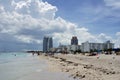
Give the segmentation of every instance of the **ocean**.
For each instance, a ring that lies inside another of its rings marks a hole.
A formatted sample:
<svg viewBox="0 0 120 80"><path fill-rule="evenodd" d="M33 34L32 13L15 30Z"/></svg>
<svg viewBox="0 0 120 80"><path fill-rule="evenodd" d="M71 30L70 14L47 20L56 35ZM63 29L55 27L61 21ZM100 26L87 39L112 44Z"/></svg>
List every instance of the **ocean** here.
<svg viewBox="0 0 120 80"><path fill-rule="evenodd" d="M75 79L68 77L70 76L66 74L61 72L57 73L59 72L51 72L47 71L47 65L45 60L40 60L38 56L32 56L31 54L20 52L12 52L8 53L0 53L0 80L73 80Z"/></svg>

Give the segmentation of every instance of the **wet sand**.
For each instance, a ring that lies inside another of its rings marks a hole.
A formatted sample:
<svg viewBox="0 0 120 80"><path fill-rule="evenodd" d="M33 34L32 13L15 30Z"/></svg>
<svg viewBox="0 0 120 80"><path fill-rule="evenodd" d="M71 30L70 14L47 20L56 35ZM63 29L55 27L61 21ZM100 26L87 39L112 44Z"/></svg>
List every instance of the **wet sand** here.
<svg viewBox="0 0 120 80"><path fill-rule="evenodd" d="M70 76L62 72L52 72L48 70L48 63L47 65L46 60L42 60L42 59L40 60L38 56L34 56L30 55L32 56L23 57L13 56L15 58L10 58L10 61L3 63L5 62L0 63L0 80L72 80L74 79L67 76Z"/></svg>
<svg viewBox="0 0 120 80"><path fill-rule="evenodd" d="M65 55L61 54L56 54L58 55L51 56L47 56L41 55L40 58L42 59L46 59L48 62L49 66L48 70L50 71L57 72L64 72L70 75L69 76L69 77L73 77L74 79L87 80L120 80L120 56L112 55L106 55L102 54L97 56L86 56L78 54L76 55L69 54Z"/></svg>

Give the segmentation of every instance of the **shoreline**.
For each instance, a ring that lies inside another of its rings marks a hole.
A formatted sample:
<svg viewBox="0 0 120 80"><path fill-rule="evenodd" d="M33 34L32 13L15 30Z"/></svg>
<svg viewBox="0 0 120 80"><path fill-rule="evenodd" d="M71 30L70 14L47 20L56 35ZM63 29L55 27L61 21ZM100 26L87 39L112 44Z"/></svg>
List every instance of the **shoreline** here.
<svg viewBox="0 0 120 80"><path fill-rule="evenodd" d="M54 54L56 55L48 56L44 55L40 55L40 58L47 60L48 64L49 64L48 69L48 70L52 71L63 72L68 74L75 79L86 80L114 80L112 79L116 80L120 80L120 56L112 55L105 55L101 54L96 56L86 56L79 54L74 55L72 54Z"/></svg>
<svg viewBox="0 0 120 80"><path fill-rule="evenodd" d="M36 55L34 56L31 54L22 53L24 54L15 53L16 55L15 57L13 54L13 53L9 54L6 54L0 55L0 61L1 59L0 68L0 79L3 80L74 80L73 78L69 78L67 74L62 72L52 72L49 70L48 72L48 65L46 60L44 59L42 59L40 60L39 56Z"/></svg>

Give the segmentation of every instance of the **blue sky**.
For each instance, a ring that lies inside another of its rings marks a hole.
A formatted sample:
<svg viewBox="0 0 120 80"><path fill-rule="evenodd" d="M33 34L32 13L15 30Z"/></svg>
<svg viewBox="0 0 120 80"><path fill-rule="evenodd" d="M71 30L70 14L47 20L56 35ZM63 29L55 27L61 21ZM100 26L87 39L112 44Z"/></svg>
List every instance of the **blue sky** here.
<svg viewBox="0 0 120 80"><path fill-rule="evenodd" d="M120 28L119 29L120 23L119 24L120 20L119 16L120 10L120 8L116 9L111 8L115 6L109 6L105 5L108 4L103 0L43 0L46 1L54 5L59 9L57 13L58 16L60 16L65 19L73 22L78 24L79 26L83 26L89 29L91 33L95 33L97 34L101 33L105 33L109 35L111 35L116 34L114 33L119 32ZM120 0L112 0L117 3L117 1L120 5ZM111 0L107 0L109 1Z"/></svg>
<svg viewBox="0 0 120 80"><path fill-rule="evenodd" d="M42 50L43 38L45 36L52 36L54 41L54 46L57 47L59 43L66 44L64 45L68 45L70 44L70 40L73 35L77 36L79 40L79 44L86 41L95 42L100 42L98 43L104 42L108 40L111 40L111 42L115 43L115 47L119 47L120 45L120 17L120 0L0 0L0 51L4 51L6 50L10 51L33 50Z"/></svg>

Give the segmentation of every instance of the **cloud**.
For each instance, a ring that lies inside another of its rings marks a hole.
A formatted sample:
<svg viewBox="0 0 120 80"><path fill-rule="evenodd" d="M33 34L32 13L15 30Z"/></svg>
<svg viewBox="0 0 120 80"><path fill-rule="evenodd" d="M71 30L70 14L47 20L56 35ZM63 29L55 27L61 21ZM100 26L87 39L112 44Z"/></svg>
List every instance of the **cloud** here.
<svg viewBox="0 0 120 80"><path fill-rule="evenodd" d="M103 33L102 33L100 34L99 34L97 38L99 41L99 42L103 42L104 40L104 42L108 40L112 40L112 37L107 35Z"/></svg>
<svg viewBox="0 0 120 80"><path fill-rule="evenodd" d="M120 32L118 32L117 31L116 36L120 36Z"/></svg>
<svg viewBox="0 0 120 80"><path fill-rule="evenodd" d="M15 35L15 38L19 41L21 41L25 43L34 43L41 44L43 42L40 40L35 39L31 36L21 35Z"/></svg>
<svg viewBox="0 0 120 80"><path fill-rule="evenodd" d="M58 11L57 7L50 4L41 0L2 0L4 1L0 1L0 42L2 43L0 46L1 50L19 50L38 49L42 49L42 41L44 36L46 35L53 36L54 40L54 44L56 47L60 43L68 45L70 44L71 37L74 35L78 37L79 41L79 44L86 41L92 41L101 42L108 39L110 39L112 38L104 34L103 33L98 36L91 34L88 29L84 27L80 27L76 24L66 20L59 16L55 16L56 12L57 11ZM7 3L7 4L4 3L8 2Z"/></svg>
<svg viewBox="0 0 120 80"><path fill-rule="evenodd" d="M30 14L32 17L36 18L40 18L53 19L55 15L55 13L57 10L56 6L52 6L52 5L46 2L44 2L41 0L29 0L16 2L13 0L12 3L11 3L15 10L16 11L19 13L24 14L28 14L26 15Z"/></svg>
<svg viewBox="0 0 120 80"><path fill-rule="evenodd" d="M0 12L3 12L4 11L4 7L0 5Z"/></svg>
<svg viewBox="0 0 120 80"><path fill-rule="evenodd" d="M48 25L49 22L54 19L55 13L57 10L57 8L46 2L44 2L37 0L32 0L18 1L10 0L7 2L8 6L5 4L6 0L4 1L0 1L0 33L1 34L0 37L1 37L0 40L3 45L1 45L1 51L3 47L6 43L8 44L15 48L16 50L16 48L19 49L19 48L22 49L19 45L18 48L16 46L16 44L17 44L21 43L21 47L22 46L24 50L25 47L26 49L26 45L30 44L32 46L27 46L31 49L34 49L33 46L34 43L34 47L37 49L38 45L42 44L42 38L46 32L44 32L45 30L45 28L49 30L50 29ZM5 48L10 48L10 46L6 46ZM11 45L15 45L14 47ZM26 11L28 12L25 12Z"/></svg>
<svg viewBox="0 0 120 80"><path fill-rule="evenodd" d="M120 32L117 32L116 35L117 36L115 40L114 39L115 46L116 48L120 48Z"/></svg>
<svg viewBox="0 0 120 80"><path fill-rule="evenodd" d="M107 25L111 25L111 23L119 23L120 19L120 14L119 16L120 12L120 0L103 0L99 1L92 1L94 2L90 1L92 2L90 3L94 3L94 6L93 4L86 5L80 8L81 9L78 8L80 14L82 14L81 17L83 19L80 21L86 24L89 23L87 24L91 23L89 24L93 23L92 24L100 23L104 25L105 22ZM98 3L95 4L95 2L96 2Z"/></svg>
<svg viewBox="0 0 120 80"><path fill-rule="evenodd" d="M76 27L72 29L71 30L69 28L68 31L65 31L63 33L57 33L57 32L56 33L53 33L54 38L56 43L57 42L57 46L60 43L64 45L65 44L65 45L70 45L70 40L71 40L72 36L77 36L78 37L79 43L80 44L86 41L90 41L93 42L93 41L96 41L95 36L88 32L88 29L87 28L81 27L79 28L79 27ZM70 31L69 30L70 30Z"/></svg>
<svg viewBox="0 0 120 80"><path fill-rule="evenodd" d="M114 9L119 9L120 7L120 0L104 0L106 4L106 6L111 7Z"/></svg>

